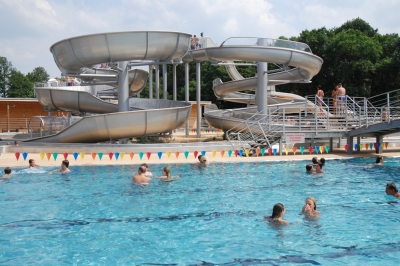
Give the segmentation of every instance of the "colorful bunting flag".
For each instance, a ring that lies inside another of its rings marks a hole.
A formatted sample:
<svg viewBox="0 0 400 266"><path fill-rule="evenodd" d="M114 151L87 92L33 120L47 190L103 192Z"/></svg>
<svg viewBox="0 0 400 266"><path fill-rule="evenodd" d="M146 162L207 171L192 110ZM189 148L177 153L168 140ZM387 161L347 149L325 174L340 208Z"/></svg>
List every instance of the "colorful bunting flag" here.
<svg viewBox="0 0 400 266"><path fill-rule="evenodd" d="M297 147L293 146L292 150L294 155L296 155L297 149Z"/></svg>
<svg viewBox="0 0 400 266"><path fill-rule="evenodd" d="M167 153L167 158L170 158L171 154L171 152L167 152L166 155Z"/></svg>
<svg viewBox="0 0 400 266"><path fill-rule="evenodd" d="M228 150L228 156L231 157L233 151L232 150Z"/></svg>
<svg viewBox="0 0 400 266"><path fill-rule="evenodd" d="M40 156L43 161L45 154L46 153L41 152L40 155Z"/></svg>
<svg viewBox="0 0 400 266"><path fill-rule="evenodd" d="M305 147L300 147L300 151L303 156L305 148Z"/></svg>
<svg viewBox="0 0 400 266"><path fill-rule="evenodd" d="M64 152L66 153L63 153L64 159L65 160L67 160L68 156L68 153Z"/></svg>
<svg viewBox="0 0 400 266"><path fill-rule="evenodd" d="M49 161L51 157L51 153L46 153L46 156Z"/></svg>
<svg viewBox="0 0 400 266"><path fill-rule="evenodd" d="M131 160L132 160L134 156L134 152L130 152L129 155Z"/></svg>
<svg viewBox="0 0 400 266"><path fill-rule="evenodd" d="M80 158L83 159L84 159L85 155L85 153L83 152L80 153Z"/></svg>
<svg viewBox="0 0 400 266"><path fill-rule="evenodd" d="M100 159L101 160L102 160L103 154L104 153L100 152L97 154Z"/></svg>
<svg viewBox="0 0 400 266"><path fill-rule="evenodd" d="M197 158L198 152L199 151L194 151L194 158Z"/></svg>
<svg viewBox="0 0 400 266"><path fill-rule="evenodd" d="M176 159L178 159L178 158L180 154L181 153L177 151L176 153L175 151Z"/></svg>
<svg viewBox="0 0 400 266"><path fill-rule="evenodd" d="M118 161L120 154L119 152L115 152L114 155L115 155L115 159Z"/></svg>
<svg viewBox="0 0 400 266"><path fill-rule="evenodd" d="M329 146L325 146L325 152L328 153L329 151Z"/></svg>
<svg viewBox="0 0 400 266"><path fill-rule="evenodd" d="M18 161L20 157L20 152L16 152L15 155L15 156L17 160Z"/></svg>
<svg viewBox="0 0 400 266"><path fill-rule="evenodd" d="M92 156L93 161L94 160L97 154L98 153L92 152L91 154Z"/></svg>
<svg viewBox="0 0 400 266"><path fill-rule="evenodd" d="M110 160L112 160L114 154L111 152L109 152L108 155Z"/></svg>
<svg viewBox="0 0 400 266"><path fill-rule="evenodd" d="M161 151L157 153L159 159L163 158L162 157L162 153L163 154Z"/></svg>
<svg viewBox="0 0 400 266"><path fill-rule="evenodd" d="M221 157L224 157L225 151L223 150L220 151Z"/></svg>
<svg viewBox="0 0 400 266"><path fill-rule="evenodd" d="M79 154L76 152L74 152L73 155L75 161L76 161Z"/></svg>
<svg viewBox="0 0 400 266"><path fill-rule="evenodd" d="M187 160L189 153L189 151L185 151L184 154L184 155Z"/></svg>
<svg viewBox="0 0 400 266"><path fill-rule="evenodd" d="M204 156L206 155L206 151L201 151L201 155Z"/></svg>
<svg viewBox="0 0 400 266"><path fill-rule="evenodd" d="M120 156L121 160L123 160L125 153L124 152L120 152Z"/></svg>
<svg viewBox="0 0 400 266"><path fill-rule="evenodd" d="M140 160L142 160L144 153L143 152L139 152L139 156Z"/></svg>
<svg viewBox="0 0 400 266"><path fill-rule="evenodd" d="M58 153L54 152L53 155L54 160L56 161L58 156Z"/></svg>
<svg viewBox="0 0 400 266"><path fill-rule="evenodd" d="M346 153L348 150L348 145L347 143L344 147Z"/></svg>
<svg viewBox="0 0 400 266"><path fill-rule="evenodd" d="M23 152L22 155L25 162L26 160L26 159L28 155L28 153L27 152Z"/></svg>
<svg viewBox="0 0 400 266"><path fill-rule="evenodd" d="M275 148L274 147L273 152L273 153L275 157L277 153L277 149Z"/></svg>
<svg viewBox="0 0 400 266"><path fill-rule="evenodd" d="M212 156L215 157L216 155L216 151L214 149L212 152Z"/></svg>

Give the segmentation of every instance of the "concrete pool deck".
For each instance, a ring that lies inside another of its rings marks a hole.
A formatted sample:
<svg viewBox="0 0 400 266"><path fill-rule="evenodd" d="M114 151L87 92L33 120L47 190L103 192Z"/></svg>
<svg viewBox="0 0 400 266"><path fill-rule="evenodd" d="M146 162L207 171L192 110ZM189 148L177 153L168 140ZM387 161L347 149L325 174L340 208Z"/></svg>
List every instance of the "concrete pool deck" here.
<svg viewBox="0 0 400 266"><path fill-rule="evenodd" d="M36 163L41 166L59 166L64 158L64 152L69 153L67 158L70 162L70 168L79 165L139 165L143 163L156 164L197 163L194 152L190 151L186 160L184 152L180 152L177 159L175 152L170 152L169 159L167 152L163 152L160 160L158 154L153 152L148 159L145 149L141 160L139 154L134 152L132 160L129 152L121 151L108 151L104 149L101 161L97 151L93 160L91 152L75 150L79 152L85 153L84 158L78 153L76 161L72 152L68 151L63 151L56 147L57 152L51 152L49 151L40 153L24 151L24 147L12 147L6 152L0 155L0 168L11 167L29 167L28 159L34 159ZM222 157L220 150L216 150L214 157L212 151L207 151L206 155L210 163L219 162L256 162L271 161L304 160L311 161L311 157L323 157L327 159L340 159L358 157L367 157L371 158L371 163L375 162L375 157L379 155L370 150L365 150L351 154L347 154L343 149L335 149L334 153L327 153L320 154L306 152L302 156L299 151L293 156L291 151L289 155L268 155L255 157L237 156L237 158L233 152L230 158L226 149ZM382 156L387 157L400 156L400 150L397 146L392 148L384 149ZM119 157L116 161L115 152L119 152ZM26 161L23 157L23 152L26 152ZM16 155L19 151L19 160L16 159ZM109 152L112 152L112 158L110 159ZM56 160L54 157L54 153L56 154ZM122 152L124 155L122 159Z"/></svg>

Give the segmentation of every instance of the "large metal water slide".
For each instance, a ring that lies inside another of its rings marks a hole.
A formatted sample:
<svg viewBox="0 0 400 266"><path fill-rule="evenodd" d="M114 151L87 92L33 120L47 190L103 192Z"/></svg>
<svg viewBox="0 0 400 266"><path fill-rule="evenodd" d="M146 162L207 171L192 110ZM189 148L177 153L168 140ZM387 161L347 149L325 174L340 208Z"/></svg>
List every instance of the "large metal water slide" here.
<svg viewBox="0 0 400 266"><path fill-rule="evenodd" d="M306 44L282 40L267 39L263 39L263 43L268 45L260 46L256 44L244 45L238 45L231 41L239 42L250 38L231 38L226 41L220 46L205 48L191 51L183 60L188 61L192 60L199 61L224 62L242 61L253 62L265 62L278 64L283 67L282 71L268 74L268 86L273 86L292 82L296 82L300 83L307 82L320 71L323 61L320 57L312 54L310 49ZM242 93L238 91L253 90L257 89L257 78L249 78L245 79L238 73L234 67L228 67L228 72L234 81L224 83L220 82L216 82L213 87L216 96L224 100L250 104L255 104L255 95ZM210 125L217 128L228 130L249 117L257 111L257 107L228 110L209 110L204 113L205 118ZM304 98L294 94L271 92L268 98L268 108L275 109L279 106L285 106L285 110L290 112L291 108L298 113L300 108L304 108L311 107L311 111L315 110L315 106L312 102L307 102ZM259 38L251 38L254 43L258 43ZM263 89L267 90L267 86Z"/></svg>
<svg viewBox="0 0 400 266"><path fill-rule="evenodd" d="M49 110L74 111L96 113L97 115L87 116L55 135L28 140L40 142L77 143L92 143L131 137L169 132L183 125L190 115L191 103L163 100L142 99L134 98L129 99L129 111L119 112L119 105L105 102L87 92L82 88L70 89L59 89L52 87L44 87L35 89L39 100L45 108ZM191 34L177 32L141 31L139 32L127 32L105 33L81 36L63 40L52 45L50 50L59 69L67 76L75 76L87 81L91 85L108 82L112 82L119 77L108 70L94 70L92 66L107 62L124 62L134 60L142 60L160 62L168 62L179 61L188 51ZM121 93L121 85L118 92ZM134 86L132 82L130 87Z"/></svg>

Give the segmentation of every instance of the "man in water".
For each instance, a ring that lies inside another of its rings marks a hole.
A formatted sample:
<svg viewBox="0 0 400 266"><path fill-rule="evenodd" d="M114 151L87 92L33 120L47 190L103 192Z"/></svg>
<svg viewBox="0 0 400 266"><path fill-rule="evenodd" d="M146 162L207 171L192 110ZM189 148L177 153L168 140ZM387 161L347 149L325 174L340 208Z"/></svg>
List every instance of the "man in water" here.
<svg viewBox="0 0 400 266"><path fill-rule="evenodd" d="M34 159L30 159L29 162L29 168L39 167L39 165L36 165L35 160Z"/></svg>
<svg viewBox="0 0 400 266"><path fill-rule="evenodd" d="M149 171L148 172L149 168L148 164L144 163L140 165L146 168L146 174L145 172L146 176L149 176L147 177L152 176L154 175Z"/></svg>
<svg viewBox="0 0 400 266"><path fill-rule="evenodd" d="M309 174L315 173L313 167L313 165L312 164L308 164L307 166L306 164L306 173L310 173Z"/></svg>
<svg viewBox="0 0 400 266"><path fill-rule="evenodd" d="M400 193L399 193L397 188L395 184L393 183L388 183L386 186L386 193L387 195L391 195L397 198L400 198Z"/></svg>
<svg viewBox="0 0 400 266"><path fill-rule="evenodd" d="M69 167L69 161L67 160L63 160L61 166L60 170L62 174L63 173L67 173L71 171L70 170L68 167Z"/></svg>
<svg viewBox="0 0 400 266"><path fill-rule="evenodd" d="M146 167L144 166L140 166L138 170L138 173L132 178L132 182L133 181L138 184L144 186L148 185L149 183L152 179L150 177L146 176Z"/></svg>
<svg viewBox="0 0 400 266"><path fill-rule="evenodd" d="M10 167L6 167L4 170L4 176L3 174L2 178L8 178L12 175L11 174L12 171Z"/></svg>

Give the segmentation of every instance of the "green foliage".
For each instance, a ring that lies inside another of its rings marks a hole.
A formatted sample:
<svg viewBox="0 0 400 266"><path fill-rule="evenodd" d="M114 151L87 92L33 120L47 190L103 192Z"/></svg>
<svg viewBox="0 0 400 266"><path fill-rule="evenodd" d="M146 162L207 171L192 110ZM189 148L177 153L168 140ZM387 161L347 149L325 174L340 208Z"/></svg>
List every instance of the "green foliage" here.
<svg viewBox="0 0 400 266"><path fill-rule="evenodd" d="M12 70L11 75L9 79L9 87L7 91L7 93L8 97L17 98L29 98L33 97L34 93L33 88L33 83L25 76L20 72L16 70Z"/></svg>
<svg viewBox="0 0 400 266"><path fill-rule="evenodd" d="M43 67L36 67L33 71L28 73L26 76L30 81L34 83L37 82L47 82L45 81L49 80L49 75Z"/></svg>
<svg viewBox="0 0 400 266"><path fill-rule="evenodd" d="M1 97L7 97L7 91L9 87L9 80L11 75L11 71L14 70L14 67L13 67L11 62L6 59L8 58L4 57L1 57L0 55L0 91Z"/></svg>

